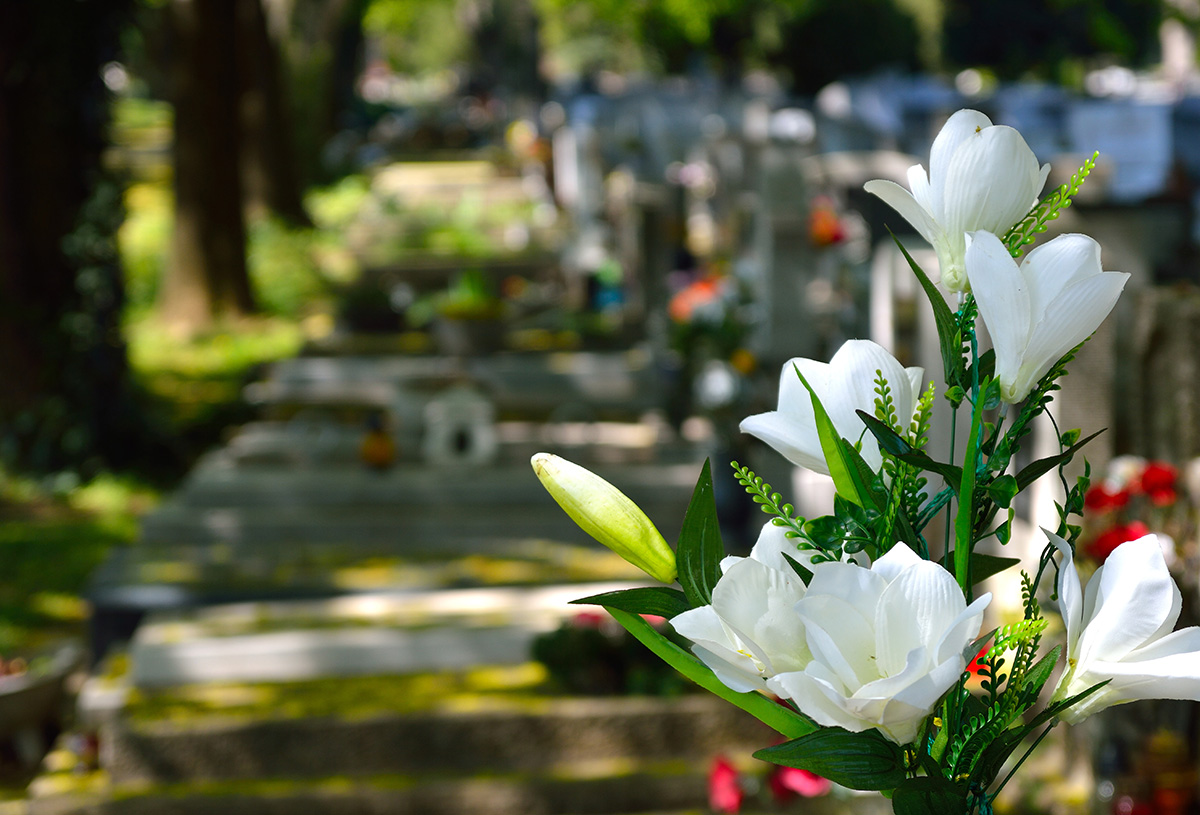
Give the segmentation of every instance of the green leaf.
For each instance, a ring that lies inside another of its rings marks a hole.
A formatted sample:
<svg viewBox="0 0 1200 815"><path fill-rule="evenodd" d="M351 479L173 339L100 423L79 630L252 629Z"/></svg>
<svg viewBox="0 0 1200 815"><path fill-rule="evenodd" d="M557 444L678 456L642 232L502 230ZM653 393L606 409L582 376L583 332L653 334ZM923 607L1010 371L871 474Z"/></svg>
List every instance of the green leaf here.
<svg viewBox="0 0 1200 815"><path fill-rule="evenodd" d="M1105 431L1101 429L1080 441L1058 455L1035 461L1024 468L1015 476L1019 489L1024 489L1043 475L1061 465L1069 462L1077 451Z"/></svg>
<svg viewBox="0 0 1200 815"><path fill-rule="evenodd" d="M1021 691L1030 698L1032 702L1050 677L1062 651L1062 646L1058 645L1031 667L1021 680Z"/></svg>
<svg viewBox="0 0 1200 815"><path fill-rule="evenodd" d="M822 728L805 736L755 752L753 757L775 764L807 770L851 789L868 790L888 790L897 787L905 778L905 761L902 749L875 730L853 733L840 728Z"/></svg>
<svg viewBox="0 0 1200 815"><path fill-rule="evenodd" d="M784 552L783 557L789 563L793 570L801 579L806 587L811 581L813 576L812 572L798 561Z"/></svg>
<svg viewBox="0 0 1200 815"><path fill-rule="evenodd" d="M652 586L627 589L608 592L571 601L571 604L583 604L603 606L610 609L615 608L634 614L647 614L670 618L689 610L691 607L684 593L676 589L663 586Z"/></svg>
<svg viewBox="0 0 1200 815"><path fill-rule="evenodd" d="M712 590L721 576L720 563L725 554L720 534L709 461L706 460L686 511L676 547L676 556L679 582L692 608L711 604Z"/></svg>
<svg viewBox="0 0 1200 815"><path fill-rule="evenodd" d="M862 410L858 410L857 414L880 444L881 449L895 458L924 470L943 476L947 484L958 491L963 469L954 465L937 461L931 458L924 452L913 447L884 423Z"/></svg>
<svg viewBox="0 0 1200 815"><path fill-rule="evenodd" d="M973 581L977 583L1021 563L1020 559L1016 558L995 556L977 552L972 552L970 559L970 568Z"/></svg>
<svg viewBox="0 0 1200 815"><path fill-rule="evenodd" d="M982 412L976 404L972 414L972 423L966 445L962 477L958 495L958 504L954 532L955 542L954 559L956 579L965 596L969 597L969 589L973 582L969 575L970 561L969 557L974 543L973 536L974 528L974 494L976 479L976 465L978 453L978 442L982 419Z"/></svg>
<svg viewBox="0 0 1200 815"><path fill-rule="evenodd" d="M816 725L800 714L759 693L739 693L725 686L705 664L664 636L640 616L623 611L618 608L609 608L610 614L629 632L666 663L701 687L741 708L786 737L795 738L816 731Z"/></svg>
<svg viewBox="0 0 1200 815"><path fill-rule="evenodd" d="M918 451L908 442L901 437L886 423L869 413L860 409L855 412L875 437L879 444L881 450L894 457L911 454Z"/></svg>
<svg viewBox="0 0 1200 815"><path fill-rule="evenodd" d="M1000 476L987 485L985 490L996 504L1005 509L1009 508L1013 499L1020 489L1016 478L1008 473Z"/></svg>
<svg viewBox="0 0 1200 815"><path fill-rule="evenodd" d="M957 322L952 311L940 291L918 265L893 233L893 239L916 276L932 306L943 360L945 382L949 385L965 384L965 366Z"/></svg>
<svg viewBox="0 0 1200 815"><path fill-rule="evenodd" d="M877 506L868 482L864 482L863 471L871 472L851 444L841 438L815 392L796 366L792 367L809 393L814 411L816 425L824 458L832 476L837 494L862 507Z"/></svg>
<svg viewBox="0 0 1200 815"><path fill-rule="evenodd" d="M895 815L963 815L967 810L967 788L943 778L934 776L926 776L907 779L896 788L892 798L892 804Z"/></svg>

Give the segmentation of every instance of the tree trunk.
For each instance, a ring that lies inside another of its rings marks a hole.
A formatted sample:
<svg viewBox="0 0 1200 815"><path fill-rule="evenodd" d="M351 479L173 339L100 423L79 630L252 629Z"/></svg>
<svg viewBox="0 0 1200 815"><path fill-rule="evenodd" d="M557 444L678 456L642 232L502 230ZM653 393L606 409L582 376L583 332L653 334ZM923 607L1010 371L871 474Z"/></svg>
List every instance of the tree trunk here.
<svg viewBox="0 0 1200 815"><path fill-rule="evenodd" d="M101 164L108 99L100 78L101 65L117 56L120 32L131 8L128 2L80 4L71 0L42 0L37 3L6 3L0 33L0 377L0 453L7 465L44 472L71 469L84 472L96 465L127 466L141 447L132 429L141 424L129 383L125 348L119 329L124 294L114 238L122 216L119 186L104 177Z"/></svg>
<svg viewBox="0 0 1200 815"><path fill-rule="evenodd" d="M280 49L286 65L291 92L289 96L296 124L296 144L302 181L307 184L330 180L346 167L335 167L325 154L326 146L341 125L339 119L353 104L355 79L358 73L363 40L362 19L368 4L366 0L265 0L270 16L287 35Z"/></svg>
<svg viewBox="0 0 1200 815"><path fill-rule="evenodd" d="M241 101L243 194L248 210L255 214L270 212L294 224L307 226L312 224L303 205L295 150L293 145L294 129L285 86L281 79L278 48L269 30L267 17L261 0L242 0L237 6L238 66L243 81Z"/></svg>
<svg viewBox="0 0 1200 815"><path fill-rule="evenodd" d="M172 0L168 8L175 47L171 75L175 116L174 133L175 223L170 257L162 289L160 312L166 322L186 331L202 330L216 319L246 316L256 310L246 265L246 237L242 205L241 156L241 128L239 122L240 83L237 62L237 0Z"/></svg>

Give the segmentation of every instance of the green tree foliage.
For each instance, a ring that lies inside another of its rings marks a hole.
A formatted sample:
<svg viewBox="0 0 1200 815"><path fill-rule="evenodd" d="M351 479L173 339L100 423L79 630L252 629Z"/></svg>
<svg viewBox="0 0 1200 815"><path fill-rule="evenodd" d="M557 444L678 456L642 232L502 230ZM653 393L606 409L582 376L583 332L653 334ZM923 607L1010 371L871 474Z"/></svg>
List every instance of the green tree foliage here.
<svg viewBox="0 0 1200 815"><path fill-rule="evenodd" d="M1109 57L1126 64L1141 65L1153 59L1156 53L1158 28L1163 18L1163 3L1159 0L964 0L946 0L943 49L948 62L960 66L982 66L990 68L1001 78L1014 79L1032 75L1050 79L1064 79L1064 68L1075 62L1091 58ZM1013 21L1021 22L1021 36L1011 36Z"/></svg>
<svg viewBox="0 0 1200 815"><path fill-rule="evenodd" d="M919 38L917 24L913 17L890 0L816 0L808 5L807 13L797 14L786 21L781 28L783 43L771 56L772 64L790 71L792 88L801 92L814 92L832 81L882 68L914 70L919 67Z"/></svg>

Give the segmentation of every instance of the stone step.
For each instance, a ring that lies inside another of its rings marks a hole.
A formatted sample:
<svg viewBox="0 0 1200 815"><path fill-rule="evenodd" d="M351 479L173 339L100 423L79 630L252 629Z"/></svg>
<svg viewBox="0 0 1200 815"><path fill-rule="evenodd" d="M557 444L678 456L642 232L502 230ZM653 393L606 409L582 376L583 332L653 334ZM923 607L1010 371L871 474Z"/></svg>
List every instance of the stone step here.
<svg viewBox="0 0 1200 815"><path fill-rule="evenodd" d="M706 806L706 781L703 767L669 765L625 769L616 775L571 777L560 774L536 774L473 778L457 777L403 776L287 778L252 781L116 788L86 797L47 796L30 800L26 815L232 815L420 815L623 815L667 810L701 812Z"/></svg>
<svg viewBox="0 0 1200 815"><path fill-rule="evenodd" d="M601 766L606 762L706 761L722 751L749 752L771 742L772 732L751 716L718 698L699 694L670 699L643 697L540 697L518 698L460 697L454 705L350 718L326 716L248 720L223 721L212 714L190 723L159 719L141 722L133 715L104 729L102 763L115 783L167 783L284 777L314 778L332 775L431 774L567 773L581 765Z"/></svg>
<svg viewBox="0 0 1200 815"><path fill-rule="evenodd" d="M197 508L173 505L164 506L142 519L141 543L179 545L224 543L257 551L269 551L274 547L334 545L365 553L440 553L446 556L497 550L505 541L544 540L587 546L597 545L546 495L546 505L534 508L515 504L488 506L463 505L456 510L443 504L397 508L363 507L298 507L284 512L276 507ZM670 502L644 502L643 509L669 541L677 536L687 505L686 501Z"/></svg>
<svg viewBox="0 0 1200 815"><path fill-rule="evenodd" d="M590 609L571 603L578 598L644 585L626 581L548 586L497 587L356 594L321 600L281 602L250 602L156 613L141 623L130 645L128 679L132 686L165 688L210 683L300 682L324 677L383 676L469 670L475 666L528 666L535 638Z"/></svg>
<svg viewBox="0 0 1200 815"><path fill-rule="evenodd" d="M517 505L538 509L553 508L554 504L536 478L527 457L522 461L478 467L449 467L399 466L384 472L373 472L358 466L311 468L238 468L215 464L194 469L172 504L201 508L221 507L282 508L343 507L382 507L400 512L432 506L442 510L463 506L490 508ZM687 502L700 474L700 461L664 464L596 465L590 468L640 504Z"/></svg>
<svg viewBox="0 0 1200 815"><path fill-rule="evenodd" d="M470 778L441 778L425 776L323 777L315 779L268 779L256 782L208 783L115 788L83 795L45 794L30 799L21 815L210 815L218 811L224 815L421 815L679 815L705 815L709 812L705 766L645 764L589 777L560 774L536 774ZM877 794L851 794L840 792L791 804L786 811L802 810L807 815L891 815L891 802ZM761 804L748 802L744 815L763 815L781 810L765 801Z"/></svg>

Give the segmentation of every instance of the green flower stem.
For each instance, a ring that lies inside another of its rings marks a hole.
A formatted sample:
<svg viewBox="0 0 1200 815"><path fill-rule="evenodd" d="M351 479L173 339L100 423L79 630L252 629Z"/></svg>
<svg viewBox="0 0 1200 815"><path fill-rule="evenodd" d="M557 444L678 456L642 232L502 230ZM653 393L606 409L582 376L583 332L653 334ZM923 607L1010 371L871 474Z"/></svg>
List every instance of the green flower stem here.
<svg viewBox="0 0 1200 815"><path fill-rule="evenodd" d="M971 427L966 445L955 526L955 575L967 601L971 601L970 559L972 544L974 517L974 495L976 480L977 459L979 452L978 440L982 421L982 409L981 400L977 397L973 406Z"/></svg>
<svg viewBox="0 0 1200 815"><path fill-rule="evenodd" d="M761 694L736 692L724 685L709 668L693 656L665 638L640 616L610 607L608 611L622 626L660 658L701 687L743 709L789 739L797 738L818 729L807 719Z"/></svg>

